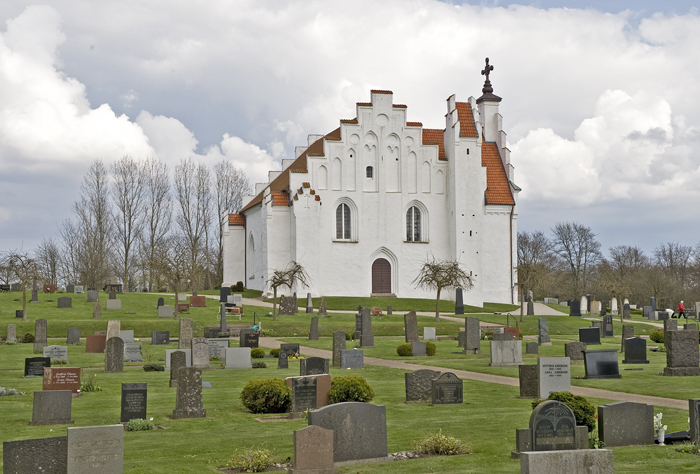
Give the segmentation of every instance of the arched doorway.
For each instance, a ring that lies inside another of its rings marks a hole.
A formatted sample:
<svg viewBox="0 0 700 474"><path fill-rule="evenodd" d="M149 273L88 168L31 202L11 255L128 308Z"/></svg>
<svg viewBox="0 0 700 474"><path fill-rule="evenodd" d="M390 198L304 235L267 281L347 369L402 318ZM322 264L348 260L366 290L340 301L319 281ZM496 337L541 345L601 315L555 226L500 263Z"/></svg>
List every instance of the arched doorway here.
<svg viewBox="0 0 700 474"><path fill-rule="evenodd" d="M388 294L392 293L391 276L391 264L385 258L379 258L372 263L372 294Z"/></svg>

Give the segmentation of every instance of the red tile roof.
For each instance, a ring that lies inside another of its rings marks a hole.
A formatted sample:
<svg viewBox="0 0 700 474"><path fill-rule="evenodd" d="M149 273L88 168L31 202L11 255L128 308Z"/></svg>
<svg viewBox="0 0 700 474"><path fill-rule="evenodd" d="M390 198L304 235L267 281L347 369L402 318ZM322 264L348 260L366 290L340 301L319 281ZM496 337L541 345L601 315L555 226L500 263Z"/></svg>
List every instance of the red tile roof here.
<svg viewBox="0 0 700 474"><path fill-rule="evenodd" d="M406 126L410 126L421 127L424 125L420 122L406 122Z"/></svg>
<svg viewBox="0 0 700 474"><path fill-rule="evenodd" d="M388 90L371 90L371 93L378 94L393 94L393 92Z"/></svg>
<svg viewBox="0 0 700 474"><path fill-rule="evenodd" d="M339 141L341 140L341 136L340 127L339 127L325 136L326 140Z"/></svg>
<svg viewBox="0 0 700 474"><path fill-rule="evenodd" d="M401 104L393 104L392 107L395 108L407 108L407 105Z"/></svg>
<svg viewBox="0 0 700 474"><path fill-rule="evenodd" d="M273 207L274 206L288 206L289 204L289 200L286 193L282 192L272 192L271 194Z"/></svg>
<svg viewBox="0 0 700 474"><path fill-rule="evenodd" d="M341 119L340 121L341 123L350 124L357 124L359 123L357 118L352 118L354 119Z"/></svg>
<svg viewBox="0 0 700 474"><path fill-rule="evenodd" d="M512 196L507 176L496 145L495 143L483 143L481 152L482 162L482 166L487 167L487 188L485 194L486 200L486 204L497 204L514 205L514 200Z"/></svg>
<svg viewBox="0 0 700 474"><path fill-rule="evenodd" d="M316 195L315 197L315 201L321 201L321 199L320 195Z"/></svg>
<svg viewBox="0 0 700 474"><path fill-rule="evenodd" d="M238 225L245 226L245 215L241 214L229 214L229 225Z"/></svg>
<svg viewBox="0 0 700 474"><path fill-rule="evenodd" d="M439 149L438 160L446 160L444 145L444 131L437 129L425 129L425 127L422 131L422 143L425 145L438 145Z"/></svg>
<svg viewBox="0 0 700 474"><path fill-rule="evenodd" d="M458 115L458 119L460 123L460 137L478 137L474 121L470 103L466 102L457 102L456 105Z"/></svg>
<svg viewBox="0 0 700 474"><path fill-rule="evenodd" d="M303 188L310 188L310 186L311 186L309 182L303 182L302 184Z"/></svg>
<svg viewBox="0 0 700 474"><path fill-rule="evenodd" d="M356 105L360 106L371 107L372 105L372 103L370 101L369 103L365 102L357 102Z"/></svg>

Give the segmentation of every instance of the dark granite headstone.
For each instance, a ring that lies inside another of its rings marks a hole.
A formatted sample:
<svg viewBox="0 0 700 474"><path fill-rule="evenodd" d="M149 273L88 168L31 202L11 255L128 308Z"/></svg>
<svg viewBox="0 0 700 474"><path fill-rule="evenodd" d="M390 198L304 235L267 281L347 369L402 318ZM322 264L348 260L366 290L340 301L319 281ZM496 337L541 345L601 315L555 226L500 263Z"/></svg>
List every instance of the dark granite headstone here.
<svg viewBox="0 0 700 474"><path fill-rule="evenodd" d="M386 410L384 406L357 402L344 402L327 406L314 411L310 411L308 415L309 425L319 426L326 429L333 430L333 462L356 461L367 459L388 459L388 453L386 418Z"/></svg>
<svg viewBox="0 0 700 474"><path fill-rule="evenodd" d="M38 299L38 292L37 290L33 290L32 293L31 301L32 303L40 301Z"/></svg>
<svg viewBox="0 0 700 474"><path fill-rule="evenodd" d="M315 316L311 318L311 322L309 336L309 340L319 340L319 332L318 321L318 317Z"/></svg>
<svg viewBox="0 0 700 474"><path fill-rule="evenodd" d="M480 353L480 323L478 318L474 317L465 317L465 341L464 352L468 354L476 354Z"/></svg>
<svg viewBox="0 0 700 474"><path fill-rule="evenodd" d="M538 366L537 365L519 365L519 378L520 398L539 398Z"/></svg>
<svg viewBox="0 0 700 474"><path fill-rule="evenodd" d="M623 401L609 404L598 407L598 432L601 441L605 443L606 448L611 447L637 445L654 445L654 406L650 405Z"/></svg>
<svg viewBox="0 0 700 474"><path fill-rule="evenodd" d="M169 337L169 331L152 331L152 345L170 344Z"/></svg>
<svg viewBox="0 0 700 474"><path fill-rule="evenodd" d="M317 381L315 377L301 377L292 379L292 407L291 412L296 413L303 412L308 410L317 408Z"/></svg>
<svg viewBox="0 0 700 474"><path fill-rule="evenodd" d="M43 377L44 372L44 368L51 367L51 357L34 357L32 358L25 358L25 363L24 376L39 376Z"/></svg>
<svg viewBox="0 0 700 474"><path fill-rule="evenodd" d="M282 343L284 344L280 344L280 353L285 353L289 356L299 355L300 349L300 344L296 343Z"/></svg>
<svg viewBox="0 0 700 474"><path fill-rule="evenodd" d="M5 474L28 474L38 473L67 474L67 436L58 437L31 439L16 441L3 441L3 470Z"/></svg>
<svg viewBox="0 0 700 474"><path fill-rule="evenodd" d="M462 330L461 329L458 333L458 338L457 336L458 343L458 347L460 347L464 348L466 344L466 331Z"/></svg>
<svg viewBox="0 0 700 474"><path fill-rule="evenodd" d="M622 327L621 348L621 352L625 353L625 341L630 338L634 338L634 325L623 325Z"/></svg>
<svg viewBox="0 0 700 474"><path fill-rule="evenodd" d="M602 302L601 300L601 307L600 316L606 316L607 312L607 301L603 300Z"/></svg>
<svg viewBox="0 0 700 474"><path fill-rule="evenodd" d="M33 397L33 413L32 420L29 424L32 426L36 426L58 424L72 424L71 413L72 394L71 390L57 390L55 391L35 391Z"/></svg>
<svg viewBox="0 0 700 474"><path fill-rule="evenodd" d="M80 329L78 328L69 328L67 331L67 344L80 344Z"/></svg>
<svg viewBox="0 0 700 474"><path fill-rule="evenodd" d="M325 374L329 374L329 360L324 358L316 357L309 357L311 358L301 359L300 362L300 376L317 375Z"/></svg>
<svg viewBox="0 0 700 474"><path fill-rule="evenodd" d="M367 348L374 348L374 338L372 333L371 316L371 310L368 308L364 308L362 311L362 326L360 338L360 347Z"/></svg>
<svg viewBox="0 0 700 474"><path fill-rule="evenodd" d="M342 350L340 355L341 365L341 369L362 369L364 366L364 351L360 350Z"/></svg>
<svg viewBox="0 0 700 474"><path fill-rule="evenodd" d="M587 350L584 351L585 370L586 374L585 378L590 379L613 378L622 378L619 372L618 357L618 349Z"/></svg>
<svg viewBox="0 0 700 474"><path fill-rule="evenodd" d="M455 314L464 314L463 293L462 289L457 287L456 291L455 308Z"/></svg>
<svg viewBox="0 0 700 474"><path fill-rule="evenodd" d="M339 330L333 332L333 360L332 362L334 367L340 367L340 353L342 350L346 350L346 335L344 331Z"/></svg>
<svg viewBox="0 0 700 474"><path fill-rule="evenodd" d="M579 341L588 345L594 345L601 344L600 339L600 329L596 327L591 327L589 328L579 328Z"/></svg>
<svg viewBox="0 0 700 474"><path fill-rule="evenodd" d="M89 303L93 303L98 302L99 298L99 293L95 290L88 290L87 293L87 302Z"/></svg>
<svg viewBox="0 0 700 474"><path fill-rule="evenodd" d="M539 343L535 342L527 342L526 345L526 354L538 354Z"/></svg>
<svg viewBox="0 0 700 474"><path fill-rule="evenodd" d="M57 308L72 308L72 298L68 297L59 297L57 300Z"/></svg>
<svg viewBox="0 0 700 474"><path fill-rule="evenodd" d="M514 337L512 333L508 333L504 332L502 333L494 333L492 337L493 342L494 341L509 341L514 340Z"/></svg>
<svg viewBox="0 0 700 474"><path fill-rule="evenodd" d="M310 293L307 293L306 312L308 314L314 313L313 312L313 305L311 295Z"/></svg>
<svg viewBox="0 0 700 474"><path fill-rule="evenodd" d="M575 433L576 421L573 413L567 405L561 402L554 400L546 400L538 405L533 411L530 418L529 428L532 433L532 451L576 450Z"/></svg>
<svg viewBox="0 0 700 474"><path fill-rule="evenodd" d="M163 306L164 306L164 298L160 297L159 296L157 303L157 308Z"/></svg>
<svg viewBox="0 0 700 474"><path fill-rule="evenodd" d="M432 405L445 404L463 404L463 381L454 374L450 372L440 374L440 376L432 380L431 401Z"/></svg>
<svg viewBox="0 0 700 474"><path fill-rule="evenodd" d="M387 308L387 315L392 315L393 313L393 309L392 305L388 305Z"/></svg>
<svg viewBox="0 0 700 474"><path fill-rule="evenodd" d="M412 345L412 356L416 357L421 356L427 356L427 351L426 346L428 345L424 342L413 342Z"/></svg>
<svg viewBox="0 0 700 474"><path fill-rule="evenodd" d="M572 300L569 305L570 309L570 316L581 316L581 309L580 300Z"/></svg>
<svg viewBox="0 0 700 474"><path fill-rule="evenodd" d="M227 303L228 299L228 297L231 293L231 288L226 286L224 286L220 288L220 303Z"/></svg>
<svg viewBox="0 0 700 474"><path fill-rule="evenodd" d="M607 315L603 317L603 323L604 337L612 337L614 336L613 327L613 316L611 315Z"/></svg>
<svg viewBox="0 0 700 474"><path fill-rule="evenodd" d="M415 311L412 311L404 315L405 335L405 342L408 343L419 342L419 337L418 330L417 319Z"/></svg>
<svg viewBox="0 0 700 474"><path fill-rule="evenodd" d="M202 394L202 386L201 369L193 367L183 367L178 370L177 383L177 391L176 406L173 412L172 419L186 418L206 417L206 411L203 407Z"/></svg>
<svg viewBox="0 0 700 474"><path fill-rule="evenodd" d="M112 337L107 339L105 349L105 365L104 369L106 373L114 373L123 372L123 366L124 344L123 340L119 337Z"/></svg>
<svg viewBox="0 0 700 474"><path fill-rule="evenodd" d="M244 335L243 340L243 344L239 347L259 348L259 340L260 334L257 332L249 332Z"/></svg>
<svg viewBox="0 0 700 474"><path fill-rule="evenodd" d="M147 419L147 383L122 383L121 402L121 416L120 420L122 423L130 421L132 419Z"/></svg>
<svg viewBox="0 0 700 474"><path fill-rule="evenodd" d="M186 353L182 351L174 351L170 353L170 374L169 387L177 387L178 376L179 374L179 369L187 366L187 360Z"/></svg>
<svg viewBox="0 0 700 474"><path fill-rule="evenodd" d="M362 331L362 316L361 312L357 314L355 314L355 330L354 334L353 339L359 341Z"/></svg>
<svg viewBox="0 0 700 474"><path fill-rule="evenodd" d="M280 352L277 359L278 361L278 369L287 369L288 367L288 355L286 352L280 351Z"/></svg>
<svg viewBox="0 0 700 474"><path fill-rule="evenodd" d="M530 299L527 303L527 315L534 315L534 302L531 300Z"/></svg>
<svg viewBox="0 0 700 474"><path fill-rule="evenodd" d="M631 315L630 306L629 304L624 304L623 307L623 319L631 319Z"/></svg>
<svg viewBox="0 0 700 474"><path fill-rule="evenodd" d="M664 369L664 375L669 376L696 376L700 375L700 359L698 341L698 330L686 329L685 330L671 331L664 334L664 343L666 350L667 365Z"/></svg>
<svg viewBox="0 0 700 474"><path fill-rule="evenodd" d="M650 300L651 311L654 312L658 311L657 310L656 301L655 297L651 297Z"/></svg>
<svg viewBox="0 0 700 474"><path fill-rule="evenodd" d="M43 351L43 348L47 346L47 319L37 319L35 322L35 331L34 335L35 337L33 349L34 353L38 352Z"/></svg>
<svg viewBox="0 0 700 474"><path fill-rule="evenodd" d="M23 318L24 316L24 310L16 310L15 313L15 317L18 318Z"/></svg>
<svg viewBox="0 0 700 474"><path fill-rule="evenodd" d="M584 352L588 346L585 343L576 341L569 343L565 343L565 356L570 358L571 364L582 364L584 360Z"/></svg>
<svg viewBox="0 0 700 474"><path fill-rule="evenodd" d="M116 299L116 292L114 291L110 291L108 294L108 299L112 300Z"/></svg>
<svg viewBox="0 0 700 474"><path fill-rule="evenodd" d="M405 380L406 402L430 402L432 398L432 380L440 376L440 372L438 371L427 369L421 369L411 372L405 373Z"/></svg>
<svg viewBox="0 0 700 474"><path fill-rule="evenodd" d="M690 439L691 443L696 444L700 443L700 399L689 399L689 421L690 427L689 431Z"/></svg>
<svg viewBox="0 0 700 474"><path fill-rule="evenodd" d="M538 320L538 343L541 345L551 345L551 342L548 329L548 323L546 317L540 317Z"/></svg>
<svg viewBox="0 0 700 474"><path fill-rule="evenodd" d="M624 342L625 349L625 358L622 363L631 364L648 364L646 349L646 340L638 337L627 338Z"/></svg>

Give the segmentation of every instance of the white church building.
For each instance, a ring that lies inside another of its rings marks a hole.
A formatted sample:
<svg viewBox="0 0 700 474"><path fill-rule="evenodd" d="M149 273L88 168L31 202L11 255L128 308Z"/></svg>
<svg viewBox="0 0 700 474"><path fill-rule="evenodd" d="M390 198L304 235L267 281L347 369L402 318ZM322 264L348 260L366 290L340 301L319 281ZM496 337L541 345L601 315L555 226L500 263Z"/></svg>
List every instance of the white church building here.
<svg viewBox="0 0 700 474"><path fill-rule="evenodd" d="M488 73L494 68L487 63L482 97L459 103L454 95L448 97L444 129L427 129L419 122L407 121L407 105L394 104L392 91L372 90L370 102L356 104L356 118L340 120L340 127L325 135L309 135L307 147L296 147L295 159L283 160L283 170L269 172L269 182L256 184L255 195L244 198L242 211L230 215L224 227L224 286L243 281L248 289L270 291L267 281L275 270L285 268L291 260L299 262L310 276L310 287L290 289L303 295L308 292L315 296L383 296L435 298L435 292L415 287L414 281L426 259L457 260L473 278L474 288L464 292L464 303L480 306L485 302L511 303L516 301L517 229L517 188L499 112L500 97L493 95ZM454 299L454 288L442 292L443 298ZM282 294L291 290L281 287Z"/></svg>

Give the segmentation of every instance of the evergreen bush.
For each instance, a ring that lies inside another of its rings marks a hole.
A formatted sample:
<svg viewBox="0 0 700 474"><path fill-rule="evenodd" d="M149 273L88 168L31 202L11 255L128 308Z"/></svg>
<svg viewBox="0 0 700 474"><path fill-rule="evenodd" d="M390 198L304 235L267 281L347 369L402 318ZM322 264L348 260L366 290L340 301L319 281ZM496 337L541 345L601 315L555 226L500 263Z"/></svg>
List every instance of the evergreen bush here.
<svg viewBox="0 0 700 474"><path fill-rule="evenodd" d="M280 353L280 349L279 348L275 348L270 350L270 356L271 354L274 358L278 358Z"/></svg>
<svg viewBox="0 0 700 474"><path fill-rule="evenodd" d="M21 342L24 343L32 343L36 340L35 339L34 335L28 332L23 336L22 337Z"/></svg>
<svg viewBox="0 0 700 474"><path fill-rule="evenodd" d="M664 333L660 331L656 330L650 334L649 338L654 342L663 344L664 342Z"/></svg>
<svg viewBox="0 0 700 474"><path fill-rule="evenodd" d="M265 353L265 351L263 349L259 348L252 348L251 351L251 358L257 359L262 358L264 357Z"/></svg>
<svg viewBox="0 0 700 474"><path fill-rule="evenodd" d="M359 376L348 376L344 377L336 377L332 379L331 386L329 393L329 400L331 404L345 402L369 402L374 398L375 394L373 389L363 377Z"/></svg>
<svg viewBox="0 0 700 474"><path fill-rule="evenodd" d="M241 399L244 406L254 413L285 413L291 404L291 390L286 384L284 380L278 379L257 379L249 382L245 385L241 393Z"/></svg>
<svg viewBox="0 0 700 474"><path fill-rule="evenodd" d="M426 354L429 356L434 356L436 353L437 348L435 344L431 342L426 342Z"/></svg>
<svg viewBox="0 0 700 474"><path fill-rule="evenodd" d="M577 425L584 425L588 427L588 431L590 432L596 428L596 412L595 407L582 396L575 395L570 392L552 392L549 396L547 400L557 400L567 405L573 411ZM533 409L545 400L532 401L532 407Z"/></svg>
<svg viewBox="0 0 700 474"><path fill-rule="evenodd" d="M398 346L397 347L397 351L398 355L404 357L413 355L412 347L412 343L403 343Z"/></svg>

